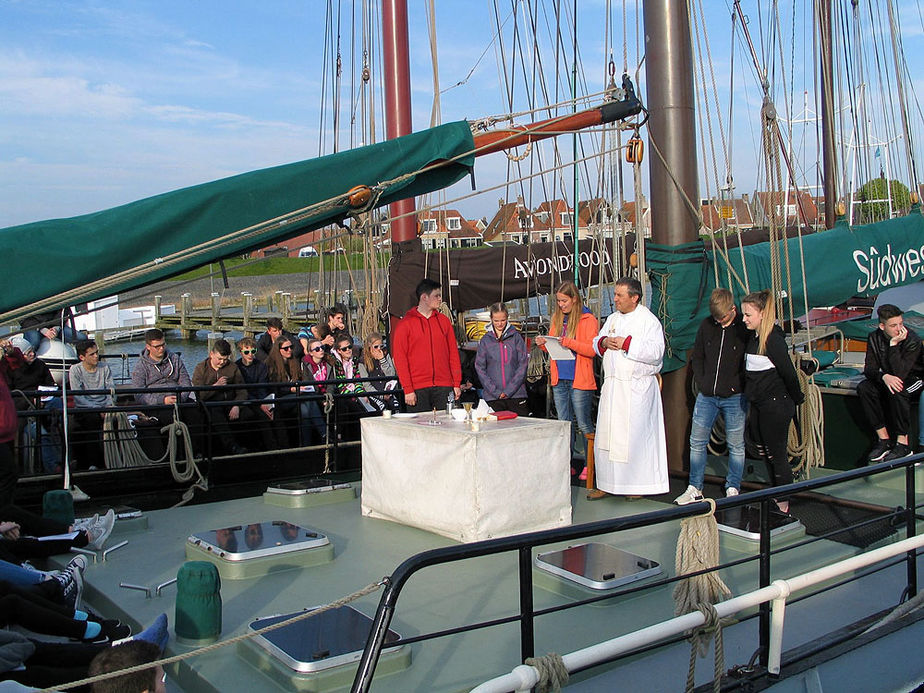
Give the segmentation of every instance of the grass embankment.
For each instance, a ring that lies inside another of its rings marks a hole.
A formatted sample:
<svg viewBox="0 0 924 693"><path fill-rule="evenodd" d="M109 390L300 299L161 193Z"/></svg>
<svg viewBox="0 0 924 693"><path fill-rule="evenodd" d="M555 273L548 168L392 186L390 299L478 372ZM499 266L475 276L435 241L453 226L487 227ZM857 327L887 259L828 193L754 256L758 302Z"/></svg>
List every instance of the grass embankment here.
<svg viewBox="0 0 924 693"><path fill-rule="evenodd" d="M224 261L228 275L236 277L294 274L309 272L316 272L320 270L320 258L316 257L307 258L291 257L271 257L257 260L246 258L233 258ZM363 258L361 254L354 254L346 257L342 255L337 256L331 255L324 257L324 271L345 270L349 267L355 270L362 268ZM220 271L217 261L173 278L178 281L207 277L211 273Z"/></svg>

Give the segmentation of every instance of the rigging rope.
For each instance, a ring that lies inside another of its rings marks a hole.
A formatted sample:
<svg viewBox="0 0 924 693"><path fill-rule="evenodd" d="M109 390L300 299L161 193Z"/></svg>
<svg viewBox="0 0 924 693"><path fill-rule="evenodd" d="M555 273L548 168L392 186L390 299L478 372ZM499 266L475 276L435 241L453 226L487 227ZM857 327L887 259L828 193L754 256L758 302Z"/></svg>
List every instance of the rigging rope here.
<svg viewBox="0 0 924 693"><path fill-rule="evenodd" d="M719 563L719 550L718 527L715 517L716 505L714 499L705 499L711 508L704 514L683 519L676 548L675 561L675 573L680 576L689 575L678 582L673 591L675 606L674 613L678 616L700 610L706 618L706 624L690 633L691 646L690 663L685 690L689 693L694 689L693 681L697 655L705 656L710 639L715 638L715 672L713 684L716 693L720 690L724 659L722 632L723 624L718 618L713 605L729 597L732 592L714 569Z"/></svg>

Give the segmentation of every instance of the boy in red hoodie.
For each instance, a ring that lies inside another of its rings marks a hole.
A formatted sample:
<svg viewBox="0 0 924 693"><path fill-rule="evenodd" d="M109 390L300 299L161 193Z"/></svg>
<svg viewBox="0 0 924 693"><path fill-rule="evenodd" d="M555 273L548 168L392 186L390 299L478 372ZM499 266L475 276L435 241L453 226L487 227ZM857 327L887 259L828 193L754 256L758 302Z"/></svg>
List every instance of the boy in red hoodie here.
<svg viewBox="0 0 924 693"><path fill-rule="evenodd" d="M421 412L445 408L450 392L457 400L461 394L461 365L452 324L439 310L442 299L441 287L437 282L425 278L415 287L419 305L410 309L395 328L392 337L392 354L397 374L403 390L408 411Z"/></svg>

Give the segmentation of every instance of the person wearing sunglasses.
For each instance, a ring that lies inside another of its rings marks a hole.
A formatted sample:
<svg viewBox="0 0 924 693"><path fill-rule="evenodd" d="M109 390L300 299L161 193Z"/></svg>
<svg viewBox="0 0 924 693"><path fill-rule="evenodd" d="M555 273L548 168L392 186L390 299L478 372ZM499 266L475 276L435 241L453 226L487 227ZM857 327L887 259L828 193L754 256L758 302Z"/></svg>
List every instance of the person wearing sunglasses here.
<svg viewBox="0 0 924 693"><path fill-rule="evenodd" d="M378 392L383 394L376 396L370 396L362 401L368 411L382 411L386 408L396 410L397 402L394 396L388 393L397 385L395 366L391 356L385 351L383 338L381 334L376 332L371 332L365 337L361 359L358 364L358 374L360 378L387 377L392 379L384 382L368 382L364 384L366 392Z"/></svg>
<svg viewBox="0 0 924 693"><path fill-rule="evenodd" d="M333 352L335 377L339 381L337 393L353 395L349 397L340 397L336 399L338 435L342 440L358 440L360 436L359 419L369 413L362 402L366 397L357 397L365 392L365 383L354 381L359 375L357 362L354 358L355 348L351 338L347 335L342 335L336 339Z"/></svg>
<svg viewBox="0 0 924 693"><path fill-rule="evenodd" d="M309 445L312 439L312 429L317 430L322 420L320 409L316 401L307 397L314 389L312 385L299 385L303 379L302 364L294 355L296 341L283 333L277 338L267 359L270 381L278 384L275 390L275 413L273 418L278 441L293 444ZM297 420L300 442L292 439L292 420Z"/></svg>
<svg viewBox="0 0 924 693"><path fill-rule="evenodd" d="M266 361L268 358L273 346L280 336L284 336L292 340L293 344L293 354L297 360L301 360L304 355L302 347L296 336L285 330L281 319L277 317L269 317L266 322L266 331L257 338L257 350L256 358L261 361Z"/></svg>
<svg viewBox="0 0 924 693"><path fill-rule="evenodd" d="M270 378L266 363L257 358L258 347L256 341L249 337L244 337L236 343L240 356L236 364L247 386L248 397L255 401L242 407L242 418L253 422L260 435L265 450L276 449L280 447L275 428L272 424L274 408L272 400L274 396L269 386Z"/></svg>

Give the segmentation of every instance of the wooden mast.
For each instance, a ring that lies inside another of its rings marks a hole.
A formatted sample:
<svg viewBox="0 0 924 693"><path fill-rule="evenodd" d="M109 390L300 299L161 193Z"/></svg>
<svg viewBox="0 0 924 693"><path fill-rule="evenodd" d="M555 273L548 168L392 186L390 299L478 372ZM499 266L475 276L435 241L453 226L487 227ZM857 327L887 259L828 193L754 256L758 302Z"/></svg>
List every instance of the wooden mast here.
<svg viewBox="0 0 924 693"><path fill-rule="evenodd" d="M698 238L698 214L699 202L692 50L688 4L674 0L645 0L644 7L645 46L647 83L647 102L650 115L648 127L652 153L649 157L650 183L650 216L652 239L656 243L674 245L694 241ZM687 399L687 367L664 375L662 397L665 414L669 467L681 471L689 430L690 412Z"/></svg>
<svg viewBox="0 0 924 693"><path fill-rule="evenodd" d="M835 116L834 97L833 66L832 53L833 49L831 7L831 0L822 0L818 14L821 51L820 79L821 85L821 114L823 149L823 180L825 223L826 228L830 229L834 227L836 219L837 187L837 175L835 149L835 135L834 120Z"/></svg>

